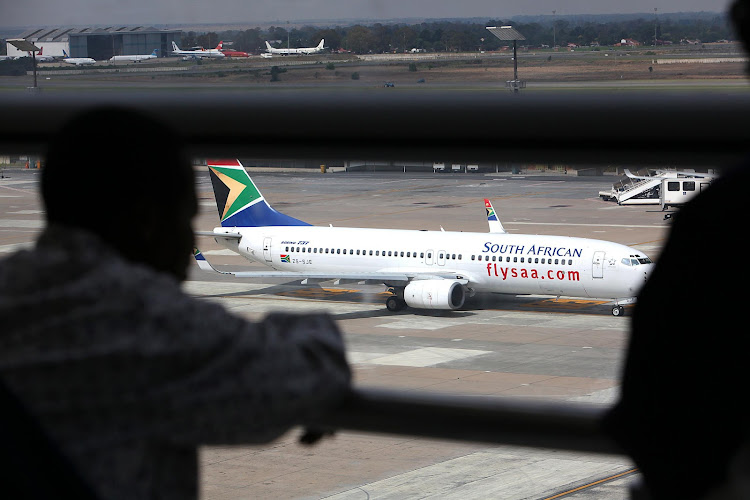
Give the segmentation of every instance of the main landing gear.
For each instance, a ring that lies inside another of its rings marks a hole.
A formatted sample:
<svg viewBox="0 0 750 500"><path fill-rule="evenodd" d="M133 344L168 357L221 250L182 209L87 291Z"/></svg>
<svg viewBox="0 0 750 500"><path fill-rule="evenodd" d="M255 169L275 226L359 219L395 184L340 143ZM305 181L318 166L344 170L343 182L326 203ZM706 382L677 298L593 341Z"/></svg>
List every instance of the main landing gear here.
<svg viewBox="0 0 750 500"><path fill-rule="evenodd" d="M621 305L617 305L617 304L612 307L612 315L616 317L622 316L625 314L625 310L623 306Z"/></svg>
<svg viewBox="0 0 750 500"><path fill-rule="evenodd" d="M404 291L404 287L389 287L388 291L392 293L386 300L386 307L388 311L392 312L396 312L400 311L408 306L403 298Z"/></svg>

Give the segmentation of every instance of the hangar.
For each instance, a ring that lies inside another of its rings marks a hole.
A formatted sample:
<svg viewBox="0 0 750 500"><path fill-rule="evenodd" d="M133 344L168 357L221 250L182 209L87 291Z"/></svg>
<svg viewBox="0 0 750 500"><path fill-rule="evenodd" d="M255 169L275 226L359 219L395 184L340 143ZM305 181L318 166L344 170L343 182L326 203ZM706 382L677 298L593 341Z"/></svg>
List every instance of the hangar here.
<svg viewBox="0 0 750 500"><path fill-rule="evenodd" d="M43 54L63 57L63 49L72 57L90 57L97 60L105 60L115 55L127 55L148 54L157 48L160 58L171 51L171 42L175 41L179 46L181 39L182 31L159 29L153 27L133 26L110 27L78 27L36 28L25 31L17 37L28 41L43 49ZM27 55L9 44L6 51L9 56L23 56Z"/></svg>

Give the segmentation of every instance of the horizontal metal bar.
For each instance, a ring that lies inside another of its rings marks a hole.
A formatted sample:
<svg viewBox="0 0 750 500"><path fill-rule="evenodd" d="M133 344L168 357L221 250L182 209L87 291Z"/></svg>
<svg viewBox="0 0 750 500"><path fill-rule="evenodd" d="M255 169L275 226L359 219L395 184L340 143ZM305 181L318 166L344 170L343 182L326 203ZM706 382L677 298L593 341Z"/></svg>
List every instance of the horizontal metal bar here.
<svg viewBox="0 0 750 500"><path fill-rule="evenodd" d="M373 92L256 92L225 94L189 94L158 92L125 94L113 93L78 95L0 95L0 151L42 153L52 134L75 112L94 105L116 104L149 111L175 127L187 144L189 153L197 157L230 156L265 158L301 158L422 160L441 158L512 163L723 166L736 161L744 155L750 142L750 128L742 125L750 114L750 95L686 94L651 93L622 95L534 94L514 95L503 90L467 92L406 91L389 93Z"/></svg>
<svg viewBox="0 0 750 500"><path fill-rule="evenodd" d="M355 389L341 410L309 425L318 429L334 429L391 434L495 444L564 449L573 451L618 454L625 454L601 429L601 420L607 408L602 406L473 396L455 396L409 391L400 391L361 387Z"/></svg>

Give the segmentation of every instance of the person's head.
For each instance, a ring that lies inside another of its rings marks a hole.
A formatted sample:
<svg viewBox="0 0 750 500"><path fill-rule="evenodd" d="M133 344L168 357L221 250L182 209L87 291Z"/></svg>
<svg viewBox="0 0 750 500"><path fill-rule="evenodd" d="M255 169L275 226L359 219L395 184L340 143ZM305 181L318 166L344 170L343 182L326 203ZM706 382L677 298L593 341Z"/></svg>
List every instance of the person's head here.
<svg viewBox="0 0 750 500"><path fill-rule="evenodd" d="M48 223L85 229L99 236L129 260L145 264L159 271L169 273L181 280L185 278L194 241L191 221L197 209L193 170L175 133L168 127L144 113L116 107L102 107L83 112L65 124L49 145L41 180L41 193Z"/></svg>

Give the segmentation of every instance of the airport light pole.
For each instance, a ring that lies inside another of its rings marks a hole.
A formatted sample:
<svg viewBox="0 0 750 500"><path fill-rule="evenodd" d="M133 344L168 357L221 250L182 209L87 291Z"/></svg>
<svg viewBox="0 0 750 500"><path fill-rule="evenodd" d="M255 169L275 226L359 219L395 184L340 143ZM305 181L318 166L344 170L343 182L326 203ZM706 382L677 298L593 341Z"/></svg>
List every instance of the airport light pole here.
<svg viewBox="0 0 750 500"><path fill-rule="evenodd" d="M556 10L554 10L552 11L553 15L553 51L556 47L556 29L555 20Z"/></svg>
<svg viewBox="0 0 750 500"><path fill-rule="evenodd" d="M24 39L8 39L7 42L11 44L19 50L24 51L31 53L32 57L33 73L33 87L26 88L31 92L38 92L37 79L37 67L35 54L41 49L34 44Z"/></svg>
<svg viewBox="0 0 750 500"><path fill-rule="evenodd" d="M502 26L500 27L486 27L486 29L499 39L505 41L512 41L513 43L514 80L506 81L506 87L510 89L513 93L518 93L520 88L525 88L525 81L520 81L518 78L517 40L526 40L524 36L514 28L511 26Z"/></svg>

